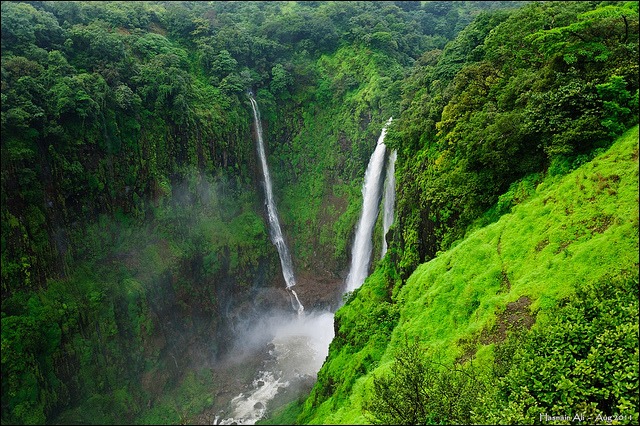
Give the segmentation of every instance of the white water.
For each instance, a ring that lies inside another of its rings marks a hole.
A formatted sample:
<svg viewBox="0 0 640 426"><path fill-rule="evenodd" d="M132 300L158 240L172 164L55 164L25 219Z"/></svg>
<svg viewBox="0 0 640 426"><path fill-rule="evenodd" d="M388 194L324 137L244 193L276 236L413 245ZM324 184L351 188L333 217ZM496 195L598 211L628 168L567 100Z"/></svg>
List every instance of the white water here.
<svg viewBox="0 0 640 426"><path fill-rule="evenodd" d="M362 189L363 197L363 205L361 215L356 230L356 234L353 245L350 271L347 278L346 287L346 291L352 291L361 286L368 274L371 257L372 247L372 236L379 209L381 178L384 162L386 148L384 141L388 125L392 122L391 117L384 126L380 135L375 149L370 159L366 172Z"/></svg>
<svg viewBox="0 0 640 426"><path fill-rule="evenodd" d="M259 377L254 380L252 384L253 391L247 394L242 393L232 399L231 404L233 408L233 417L225 418L221 418L220 415L216 416L214 423L216 425L254 424L263 417L266 411L266 402L270 401L278 392L281 387L286 387L289 383L274 377L273 373L266 371L259 371Z"/></svg>
<svg viewBox="0 0 640 426"><path fill-rule="evenodd" d="M280 225L274 200L271 180L265 153L260 116L257 103L253 97L249 95L253 111L257 138L257 146L258 152L261 162L264 179L264 183L271 239L278 251L282 268L282 272L286 283L286 288L290 293L293 307L300 313L305 309L300 302L296 293L292 288L296 283L293 271L292 260L285 242Z"/></svg>
<svg viewBox="0 0 640 426"><path fill-rule="evenodd" d="M395 164L397 157L397 151L393 150L389 156L385 184L383 211L383 231L382 244L381 259L386 254L387 248L386 235L393 223L394 217L395 191Z"/></svg>
<svg viewBox="0 0 640 426"><path fill-rule="evenodd" d="M213 424L244 424L251 425L263 418L267 410L268 403L277 395L280 390L290 386L297 381L302 381L307 377L315 378L328 354L329 345L334 336L333 321L333 314L328 312L318 314L314 313L283 318L279 317L265 318L261 325L265 328L253 331L257 336L272 332L274 336L271 341L273 345L269 353L273 356L273 364L258 373L249 390L240 394L233 398L230 404L230 417L220 412ZM251 335L246 338L251 340Z"/></svg>

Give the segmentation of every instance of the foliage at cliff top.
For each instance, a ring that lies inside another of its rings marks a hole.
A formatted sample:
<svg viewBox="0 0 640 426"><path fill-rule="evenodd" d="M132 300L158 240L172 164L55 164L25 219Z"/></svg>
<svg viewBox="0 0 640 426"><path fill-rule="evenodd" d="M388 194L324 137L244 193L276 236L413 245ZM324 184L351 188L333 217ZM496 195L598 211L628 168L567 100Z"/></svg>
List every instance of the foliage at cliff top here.
<svg viewBox="0 0 640 426"><path fill-rule="evenodd" d="M474 2L419 5L408 2L298 2L2 2L2 292L37 288L74 266L77 225L95 221L100 214L123 214L136 220L153 219L151 204L171 192L171 186L194 169L230 180L247 191L255 190L255 156L251 133L251 112L244 93L251 88L257 92L275 165L276 187L299 183L293 190L332 197L333 181L324 178L334 165L341 172L340 162L346 161L347 187L366 164L367 142L375 141L362 118L381 120L398 100L399 91L385 85L400 78L399 68L408 68L426 49L441 48L481 10L504 6L499 2ZM283 220L302 235L293 252L306 262L310 245L342 246L343 229L335 235L328 224L321 232L326 236L319 243L303 231L318 228L318 220L299 196L287 194ZM315 155L300 147L302 135L324 128L325 140L339 140L345 144L344 153L331 144L316 143ZM305 169L319 155L328 159L322 171ZM336 108L336 115L315 121L318 112ZM345 212L339 209L326 215L329 222ZM338 121L345 126L344 133L332 124ZM338 182L337 194L349 191ZM357 156L351 157L351 145L357 147ZM336 255L344 262L344 247Z"/></svg>
<svg viewBox="0 0 640 426"><path fill-rule="evenodd" d="M514 182L533 173L565 173L590 158L638 120L638 2L532 2L515 11L480 15L441 51L426 52L404 85L402 114L387 136L388 145L398 149L398 221L393 241L400 249L393 259L405 280L417 265L431 258L463 236L470 224L492 207ZM501 204L490 220L495 220L504 210Z"/></svg>

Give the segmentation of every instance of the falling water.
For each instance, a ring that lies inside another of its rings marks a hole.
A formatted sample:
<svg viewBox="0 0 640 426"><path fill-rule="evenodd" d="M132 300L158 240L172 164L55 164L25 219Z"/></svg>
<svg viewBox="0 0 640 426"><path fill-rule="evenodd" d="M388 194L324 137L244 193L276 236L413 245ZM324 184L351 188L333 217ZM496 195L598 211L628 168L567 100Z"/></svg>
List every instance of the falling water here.
<svg viewBox="0 0 640 426"><path fill-rule="evenodd" d="M363 198L363 206L361 214L356 230L356 234L352 250L351 266L346 285L346 291L352 291L361 286L367 276L371 258L372 246L372 235L374 226L378 215L380 196L380 185L386 147L384 144L384 140L388 126L392 120L391 117L383 128L374 151L370 159L365 175L364 183L362 188Z"/></svg>
<svg viewBox="0 0 640 426"><path fill-rule="evenodd" d="M395 164L397 157L397 151L393 150L389 156L386 176L383 209L383 231L382 244L381 259L386 254L387 248L386 236L393 222L394 218L395 188Z"/></svg>
<svg viewBox="0 0 640 426"><path fill-rule="evenodd" d="M296 284L293 272L292 261L282 233L274 200L271 180L265 153L260 116L257 103L250 93L249 96L253 110L257 139L257 146L263 172L268 216L270 227L270 233L272 241L276 246L278 251L282 268L282 272L286 283L286 288L290 292L292 299L292 304L299 314L303 312L304 308L300 302L296 293L292 288Z"/></svg>

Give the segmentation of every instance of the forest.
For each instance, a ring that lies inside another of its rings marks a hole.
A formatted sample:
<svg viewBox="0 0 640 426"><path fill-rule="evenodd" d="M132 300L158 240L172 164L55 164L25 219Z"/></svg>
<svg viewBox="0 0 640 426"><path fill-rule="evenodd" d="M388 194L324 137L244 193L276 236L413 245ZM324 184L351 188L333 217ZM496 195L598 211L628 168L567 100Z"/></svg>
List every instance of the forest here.
<svg viewBox="0 0 640 426"><path fill-rule="evenodd" d="M298 278L296 289L307 311L331 311L334 334L318 375L259 419L260 424L496 424L638 423L638 200L638 1L1 1L1 170L2 424L213 424L231 381L251 381L251 368L227 368L242 342L245 322L259 323L262 312L290 308L277 251L270 239L250 96L258 103L275 198ZM362 202L363 177L380 132L391 116L385 146L395 152L395 221L386 234L379 216L373 232L374 254L387 242L386 255L371 261L368 279L356 290L342 294Z"/></svg>

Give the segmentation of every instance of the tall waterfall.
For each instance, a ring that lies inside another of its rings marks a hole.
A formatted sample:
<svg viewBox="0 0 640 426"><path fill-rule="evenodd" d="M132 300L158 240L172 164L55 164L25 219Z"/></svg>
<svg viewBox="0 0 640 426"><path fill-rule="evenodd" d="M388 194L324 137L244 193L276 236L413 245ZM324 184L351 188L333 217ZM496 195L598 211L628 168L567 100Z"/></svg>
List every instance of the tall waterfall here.
<svg viewBox="0 0 640 426"><path fill-rule="evenodd" d="M383 231L382 244L381 259L386 254L387 248L386 236L393 222L394 218L395 190L395 164L397 157L397 151L393 150L389 156L385 184L383 211Z"/></svg>
<svg viewBox="0 0 640 426"><path fill-rule="evenodd" d="M261 162L264 179L264 184L270 231L271 240L277 248L279 255L287 290L291 293L293 307L300 313L305 309L300 302L296 293L292 288L296 284L293 272L292 260L290 255L281 230L273 195L272 185L264 148L263 136L259 111L257 103L250 93L249 96L253 110L257 139L257 144L258 152Z"/></svg>
<svg viewBox="0 0 640 426"><path fill-rule="evenodd" d="M391 117L384 126L380 135L375 149L371 157L365 174L365 178L362 189L363 197L363 206L361 214L356 230L356 234L352 250L351 266L346 285L346 291L352 291L361 286L367 276L371 258L372 248L372 236L379 209L381 179L385 156L386 147L384 141L388 125L392 122Z"/></svg>

